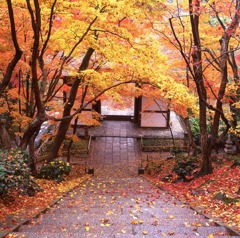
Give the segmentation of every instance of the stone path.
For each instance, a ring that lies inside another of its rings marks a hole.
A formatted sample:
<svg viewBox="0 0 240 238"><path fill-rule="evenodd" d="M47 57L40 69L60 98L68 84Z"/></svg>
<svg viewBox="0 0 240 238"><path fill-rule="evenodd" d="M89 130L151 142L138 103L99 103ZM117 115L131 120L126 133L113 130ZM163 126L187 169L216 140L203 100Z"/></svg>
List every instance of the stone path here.
<svg viewBox="0 0 240 238"><path fill-rule="evenodd" d="M30 225L25 225L21 227L19 232L15 233L19 238L23 235L30 238L45 237L53 238L57 237L62 238L70 237L77 238L93 237L100 238L114 238L157 237L206 237L211 234L217 237L229 237L225 228L216 226L202 216L197 214L186 206L183 205L169 195L158 189L145 180L139 177L133 178L119 178L115 179L109 178L94 178L85 183L78 189L71 193L46 213L37 219L33 220Z"/></svg>
<svg viewBox="0 0 240 238"><path fill-rule="evenodd" d="M92 136L107 136L109 137L114 136L123 137L138 138L142 136L151 137L162 137L171 138L171 133L169 129L147 128L140 128L135 124L133 122L127 121L111 121L103 120L100 127L94 127L89 129L89 134ZM177 116L174 112L171 112L170 121L171 129L173 134L175 138L183 138L184 136L185 131L182 126ZM79 135L84 135L84 130L79 130Z"/></svg>
<svg viewBox="0 0 240 238"><path fill-rule="evenodd" d="M96 177L111 178L121 178L136 177L137 175L139 164L140 163L139 150L136 138L118 137L97 137L94 143L93 161L94 173Z"/></svg>
<svg viewBox="0 0 240 238"><path fill-rule="evenodd" d="M28 224L21 226L18 232L12 233L13 237L43 238L83 238L87 237L96 238L134 238L147 237L151 238L160 237L170 237L191 238L195 237L206 238L211 235L215 237L231 237L225 227L217 226L211 221L200 215L168 194L154 186L142 177L137 176L137 172L139 163L139 150L136 138L126 137L117 137L123 128L116 126L112 128L112 136L98 137L94 140L93 157L94 177L79 186L79 188L70 193L54 206L38 218L34 219Z"/></svg>

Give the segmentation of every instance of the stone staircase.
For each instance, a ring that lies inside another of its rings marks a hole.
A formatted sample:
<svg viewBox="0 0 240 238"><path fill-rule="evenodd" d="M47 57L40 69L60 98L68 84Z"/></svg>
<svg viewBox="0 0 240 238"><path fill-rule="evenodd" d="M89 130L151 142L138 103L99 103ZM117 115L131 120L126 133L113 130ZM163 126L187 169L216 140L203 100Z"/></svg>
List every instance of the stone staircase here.
<svg viewBox="0 0 240 238"><path fill-rule="evenodd" d="M74 238L83 238L87 237L98 238L133 238L148 237L152 238L167 237L179 237L183 238L204 237L240 237L238 236L231 236L231 233L225 227L217 226L214 222L197 213L168 194L154 186L143 178L139 177L123 178L112 178L94 177L84 183L77 189L70 193L57 204L51 208L44 214L26 224L21 226L18 231L12 233L10 237L45 238L65 238L69 237Z"/></svg>

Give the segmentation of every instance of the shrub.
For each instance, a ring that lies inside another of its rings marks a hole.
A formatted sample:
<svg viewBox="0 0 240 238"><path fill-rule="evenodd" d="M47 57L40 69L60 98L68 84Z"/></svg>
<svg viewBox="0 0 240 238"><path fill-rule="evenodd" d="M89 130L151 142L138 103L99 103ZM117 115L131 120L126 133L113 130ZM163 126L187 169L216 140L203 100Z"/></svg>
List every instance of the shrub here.
<svg viewBox="0 0 240 238"><path fill-rule="evenodd" d="M147 163L145 167L145 170L147 174L152 175L156 174L162 171L162 164L160 164L157 162L151 161Z"/></svg>
<svg viewBox="0 0 240 238"><path fill-rule="evenodd" d="M195 158L190 158L182 156L176 162L172 171L174 172L181 178L185 181L186 180L186 176L190 176L193 170L196 170L194 169L198 168L198 164Z"/></svg>
<svg viewBox="0 0 240 238"><path fill-rule="evenodd" d="M70 172L72 168L70 164L69 163L62 160L55 160L46 165L43 166L40 170L38 176L40 178L55 180L55 181L60 182L64 180L64 175L68 175Z"/></svg>
<svg viewBox="0 0 240 238"><path fill-rule="evenodd" d="M3 197L7 197L11 191L15 191L27 193L30 195L34 195L33 194L38 187L33 178L31 175L31 172L29 166L29 157L27 153L17 149L12 149L10 150L0 150L0 196Z"/></svg>
<svg viewBox="0 0 240 238"><path fill-rule="evenodd" d="M72 156L77 156L79 152L86 154L87 153L87 149L89 141L90 140L83 139L79 139L77 140L73 140L71 145L70 154ZM66 151L67 153L70 141L70 140L65 139L67 140L64 140L62 145L59 151L58 157L59 156L66 156ZM48 154L51 148L53 141L54 140L50 140L46 143L45 143L41 150L41 154L39 155L43 156Z"/></svg>
<svg viewBox="0 0 240 238"><path fill-rule="evenodd" d="M200 145L200 130L199 123L199 119L195 117L191 117L189 118L190 124L190 125L193 136L195 143Z"/></svg>

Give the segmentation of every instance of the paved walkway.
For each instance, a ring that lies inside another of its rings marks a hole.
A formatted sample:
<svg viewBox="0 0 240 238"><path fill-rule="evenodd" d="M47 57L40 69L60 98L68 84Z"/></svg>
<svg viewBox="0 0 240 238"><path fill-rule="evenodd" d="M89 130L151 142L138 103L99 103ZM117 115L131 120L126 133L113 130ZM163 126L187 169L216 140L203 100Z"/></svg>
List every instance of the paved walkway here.
<svg viewBox="0 0 240 238"><path fill-rule="evenodd" d="M61 201L38 218L31 221L29 225L23 225L18 232L14 232L15 237L40 238L65 238L69 237L74 238L83 238L87 237L96 238L134 238L147 237L151 238L164 237L170 237L191 238L196 237L205 238L212 234L215 237L229 237L229 234L224 227L216 226L213 222L198 214L188 207L156 187L141 177L137 176L138 165L139 161L139 150L136 138L126 137L117 137L120 133L125 133L122 126L117 125L116 123L110 123L113 134L107 134L103 137L97 137L94 141L93 160L92 162L95 170L94 177L66 196Z"/></svg>
<svg viewBox="0 0 240 238"><path fill-rule="evenodd" d="M103 120L100 127L92 128L89 129L89 134L92 136L104 136L113 137L111 136L119 137L123 137L138 138L142 136L151 137L162 137L171 138L171 133L169 129L147 128L140 128L135 124L133 122L127 121L111 121ZM177 116L174 112L171 112L170 121L171 129L174 137L177 138L183 138L184 136L185 131L182 126ZM79 129L78 133L83 136L84 132L83 129Z"/></svg>
<svg viewBox="0 0 240 238"><path fill-rule="evenodd" d="M120 178L116 179L106 178L94 178L81 185L81 187L70 194L41 217L32 221L30 225L25 225L21 227L19 233L14 233L19 237L38 238L56 238L54 237L63 238L69 237L74 238L83 238L87 237L98 238L129 238L148 237L152 238L163 237L187 237L191 238L196 237L206 237L211 234L217 237L228 237L228 234L224 228L215 226L201 215L197 215L194 211L183 205L173 198L155 187L145 180L139 177L133 178Z"/></svg>
<svg viewBox="0 0 240 238"><path fill-rule="evenodd" d="M140 163L139 151L139 147L136 138L118 137L97 137L93 142L93 163L92 163L94 170L94 174L96 177L111 178L122 178L137 177L138 168Z"/></svg>

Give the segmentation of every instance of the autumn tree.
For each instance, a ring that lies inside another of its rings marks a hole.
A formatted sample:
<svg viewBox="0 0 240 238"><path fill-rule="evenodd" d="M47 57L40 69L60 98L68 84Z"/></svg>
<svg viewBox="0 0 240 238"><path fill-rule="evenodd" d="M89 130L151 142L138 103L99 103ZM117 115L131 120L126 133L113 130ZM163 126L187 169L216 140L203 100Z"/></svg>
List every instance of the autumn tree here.
<svg viewBox="0 0 240 238"><path fill-rule="evenodd" d="M226 107L227 103L226 98L226 88L232 77L231 68L234 64L234 56L231 60L230 53L238 50L239 39L237 38L239 21L239 1L208 1L191 0L187 1L175 1L166 5L160 4L161 11L167 10L169 17L169 32L166 28L166 22L163 31L161 23L153 23L153 27L158 33L162 40L166 41L172 50L170 54L175 54L179 52L183 61L175 60L174 66L179 68L175 72L177 82L180 74L180 80L187 79L182 82L186 85L197 95L199 104L199 123L201 135L202 163L200 175L212 173L211 153L216 143L224 137L230 128L230 121ZM225 124L225 128L222 134L219 134L219 130L220 120ZM208 126L209 112L212 116L210 129ZM186 66L185 77L181 72Z"/></svg>
<svg viewBox="0 0 240 238"><path fill-rule="evenodd" d="M64 107L63 115L65 119L60 122L59 129L54 141L52 149L48 157L49 161L55 158L66 133L72 118L70 115L79 87L83 89L80 106L75 113L81 113L85 106L84 102L87 95L92 94L91 100L88 100L87 104L96 100L104 93L111 90L112 95L116 96L119 92L115 87L129 83L135 83L140 81L153 80L150 76L156 75L149 66L156 66L155 72L157 72L157 66L159 62L162 66L167 64L163 56L155 54L155 58L151 60L151 55L156 52L156 41L150 36L144 39L143 35L147 30L143 28L137 32L133 29L140 28L144 17L144 12L148 11L148 6L145 2L141 4L137 2L133 3L113 2L110 3L103 1L97 4L92 4L86 8L91 9L91 14L87 14L87 20L81 17L75 22L73 28L82 25L82 22L89 22L87 26L85 35L79 35L81 46L85 45L86 53L84 53L75 79L72 86L68 100ZM79 15L86 16L80 10ZM106 62L105 65L102 66L102 62ZM160 75L164 76L163 71ZM78 32L76 28L75 35ZM158 75L158 81L161 80ZM96 57L97 61L92 58Z"/></svg>
<svg viewBox="0 0 240 238"><path fill-rule="evenodd" d="M16 32L15 22L15 18L14 16L12 2L10 1L6 1L7 3L6 10L7 8L7 13L2 14L1 17L3 21L2 22L6 21L4 17L9 16L5 18L8 19L10 28L10 34L7 36L11 37L11 41L10 39L11 44L6 47L11 47L13 46L15 51L10 55L9 56L9 62L5 65L6 69L2 77L2 79L0 85L0 96L2 97L5 91L9 84L13 74L13 72L23 53L23 52L20 47L19 44ZM1 131L4 132L0 135L2 143L3 148L7 148L11 147L10 138L5 126L5 119L1 119ZM2 47L1 51L3 51L3 43ZM3 22L2 27L4 27L4 23Z"/></svg>

